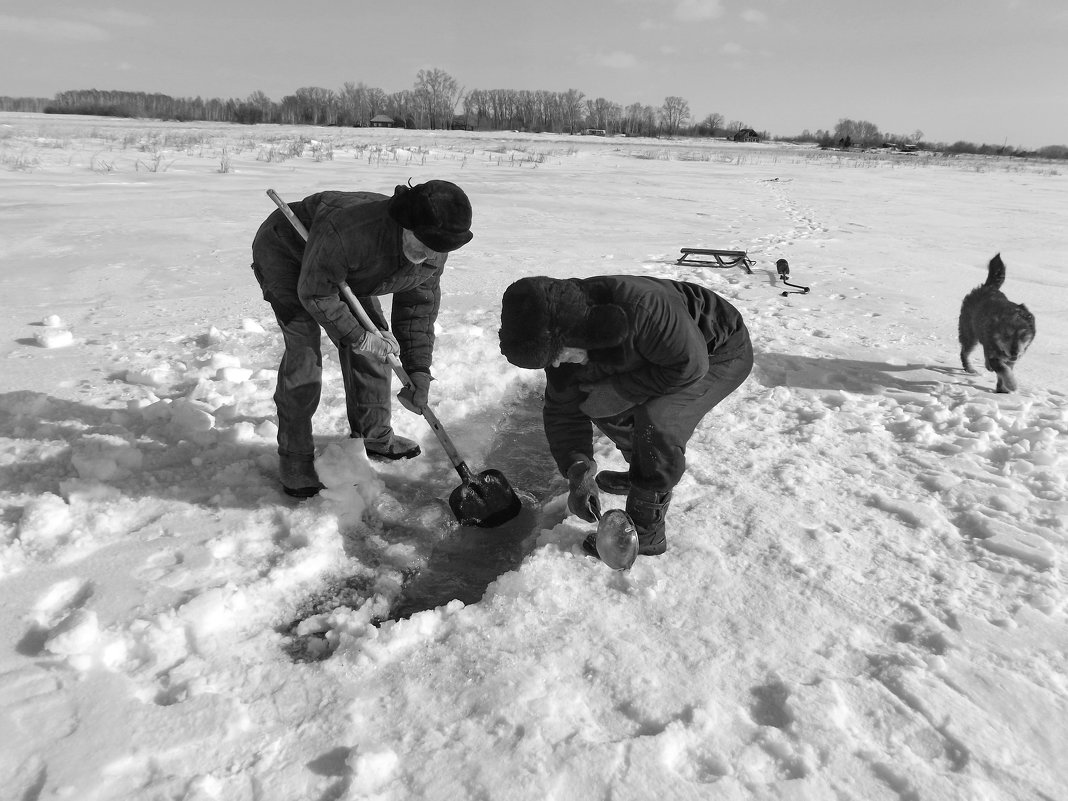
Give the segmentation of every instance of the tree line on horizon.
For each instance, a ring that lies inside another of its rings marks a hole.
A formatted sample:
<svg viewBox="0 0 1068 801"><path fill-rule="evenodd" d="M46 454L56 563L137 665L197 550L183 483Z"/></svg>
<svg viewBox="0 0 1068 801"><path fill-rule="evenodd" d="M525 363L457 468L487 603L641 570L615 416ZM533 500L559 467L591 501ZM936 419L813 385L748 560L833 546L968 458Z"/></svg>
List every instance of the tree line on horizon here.
<svg viewBox="0 0 1068 801"><path fill-rule="evenodd" d="M114 90L70 90L57 93L53 99L0 97L0 111L90 115L168 120L226 122L241 124L274 124L367 127L377 118L389 118L396 127L423 129L513 130L528 132L577 133L592 130L608 135L641 136L729 137L753 127L739 121L726 122L722 114L713 112L698 121L694 119L686 99L669 95L659 107L634 103L626 107L603 98L589 98L576 88L561 92L541 90L475 89L465 91L451 75L439 69L420 70L412 89L390 93L361 83L346 82L340 90L303 86L277 103L258 90L244 99L175 98L165 94ZM799 135L774 137L777 141L810 142L825 147L877 147L891 144L953 153L1068 158L1067 146L1048 146L1035 151L959 141L951 145L924 143L922 131L902 136L883 133L871 122L840 119L833 130L804 131ZM769 140L768 131L754 131L759 139Z"/></svg>
<svg viewBox="0 0 1068 801"><path fill-rule="evenodd" d="M347 83L338 91L317 87L301 87L277 103L258 90L245 99L174 98L166 94L94 89L58 92L53 99L0 97L0 111L93 115L185 121L232 122L242 124L276 124L368 127L375 118L388 117L398 128L427 129L517 130L535 132L576 133L590 128L633 136L685 135L690 118L689 104L681 97L668 97L659 108L635 103L626 108L603 98L590 99L574 88L565 92L495 89L463 90L452 77L440 70L421 70L412 89L391 93L360 83ZM722 115L712 114L694 127L703 135L738 130L746 126L737 121L724 128Z"/></svg>

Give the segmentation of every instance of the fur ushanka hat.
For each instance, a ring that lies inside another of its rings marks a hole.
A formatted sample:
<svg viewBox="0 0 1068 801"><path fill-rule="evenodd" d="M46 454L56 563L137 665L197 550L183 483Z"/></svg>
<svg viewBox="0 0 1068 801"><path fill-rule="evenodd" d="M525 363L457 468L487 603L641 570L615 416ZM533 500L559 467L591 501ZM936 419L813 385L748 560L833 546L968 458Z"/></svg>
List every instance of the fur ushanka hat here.
<svg viewBox="0 0 1068 801"><path fill-rule="evenodd" d="M499 331L500 350L509 362L521 368L537 369L549 366L564 347L582 348L589 351L614 347L627 339L628 321L624 308L609 302L598 302L588 295L579 279L558 279L539 276L519 279L507 288L502 299L501 327Z"/></svg>
<svg viewBox="0 0 1068 801"><path fill-rule="evenodd" d="M388 206L388 214L400 226L413 232L417 239L427 247L438 252L448 252L458 249L474 238L470 228L472 220L472 210L468 197L459 186L445 180L431 180L414 186L397 185Z"/></svg>

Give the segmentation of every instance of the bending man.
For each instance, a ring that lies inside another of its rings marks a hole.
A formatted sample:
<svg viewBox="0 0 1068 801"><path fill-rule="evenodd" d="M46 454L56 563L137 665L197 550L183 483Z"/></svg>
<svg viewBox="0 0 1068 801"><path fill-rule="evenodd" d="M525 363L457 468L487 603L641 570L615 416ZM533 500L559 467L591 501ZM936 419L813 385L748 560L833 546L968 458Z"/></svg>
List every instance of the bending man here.
<svg viewBox="0 0 1068 801"><path fill-rule="evenodd" d="M339 352L351 436L362 438L371 458L404 459L420 454L418 444L393 433L391 411L389 354L398 355L415 388L402 390L398 397L405 408L419 414L428 402L434 339L434 326L440 303L440 280L448 253L471 241L471 207L465 192L449 181L433 180L414 186L398 185L392 197L372 192L320 192L288 205L309 233L306 244L279 208L262 223L253 241L253 271L281 329L285 344L274 397L278 415L278 448L283 491L296 497L310 497L322 488L314 468L312 420L321 396L321 330L325 331ZM347 283L377 326L387 328L378 296L392 294L391 331L381 337L365 330L339 294L340 284Z"/></svg>
<svg viewBox="0 0 1068 801"><path fill-rule="evenodd" d="M686 445L703 416L742 384L754 365L750 336L738 311L724 299L697 284L645 277L601 276L586 279L522 278L508 287L503 296L500 348L509 362L522 368L545 369L544 426L552 457L569 483L568 509L591 523L600 513L598 490L627 496L626 510L637 528L640 554L657 555L666 551L666 517L673 490L684 474ZM613 441L629 465L627 472L597 471L593 456L593 425ZM595 556L593 534L583 546Z"/></svg>

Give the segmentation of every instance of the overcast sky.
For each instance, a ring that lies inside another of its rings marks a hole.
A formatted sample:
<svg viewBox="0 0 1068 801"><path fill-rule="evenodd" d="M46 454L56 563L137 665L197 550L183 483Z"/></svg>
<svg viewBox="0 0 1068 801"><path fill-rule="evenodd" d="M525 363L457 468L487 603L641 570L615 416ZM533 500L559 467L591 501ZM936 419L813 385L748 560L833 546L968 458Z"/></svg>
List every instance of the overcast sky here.
<svg viewBox="0 0 1068 801"><path fill-rule="evenodd" d="M347 81L393 91L411 88L420 69L443 69L465 89L573 89L617 103L660 106L666 96L683 96L698 121L713 112L776 136L832 128L840 118L871 121L883 132L910 134L919 129L928 141L967 141L1028 147L1068 143L1068 8L1067 0L537 0L527 3L475 0L383 2L328 0L304 4L274 0L136 0L69 4L44 0L5 0L0 7L0 95L50 97L62 90L96 88L240 99L259 89L276 101L304 85L339 90Z"/></svg>

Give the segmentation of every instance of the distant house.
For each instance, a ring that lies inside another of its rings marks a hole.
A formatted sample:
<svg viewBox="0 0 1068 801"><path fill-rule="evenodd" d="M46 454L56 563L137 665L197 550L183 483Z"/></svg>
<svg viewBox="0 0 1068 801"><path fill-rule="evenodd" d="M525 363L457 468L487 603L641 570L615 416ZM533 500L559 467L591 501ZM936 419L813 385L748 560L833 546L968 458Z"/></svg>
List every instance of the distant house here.
<svg viewBox="0 0 1068 801"><path fill-rule="evenodd" d="M592 136L606 136L606 130L602 129L591 128L587 128L583 131L583 135Z"/></svg>
<svg viewBox="0 0 1068 801"><path fill-rule="evenodd" d="M732 138L735 142L760 142L760 135L754 130L749 128L740 129Z"/></svg>
<svg viewBox="0 0 1068 801"><path fill-rule="evenodd" d="M373 127L390 127L388 128L396 127L396 122L391 116L380 114L373 117L370 121L370 126Z"/></svg>

